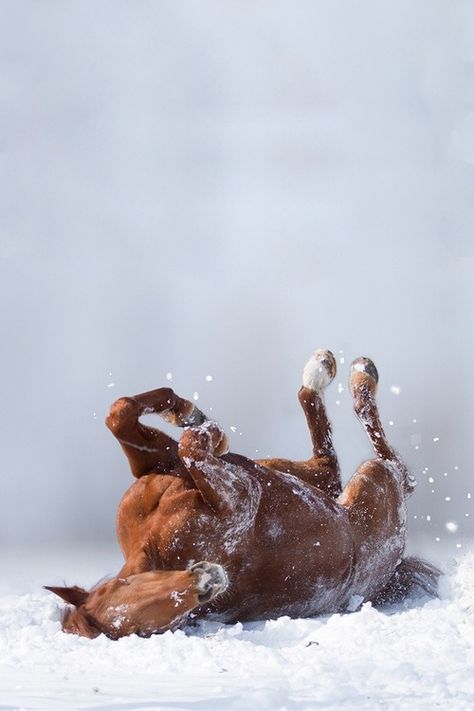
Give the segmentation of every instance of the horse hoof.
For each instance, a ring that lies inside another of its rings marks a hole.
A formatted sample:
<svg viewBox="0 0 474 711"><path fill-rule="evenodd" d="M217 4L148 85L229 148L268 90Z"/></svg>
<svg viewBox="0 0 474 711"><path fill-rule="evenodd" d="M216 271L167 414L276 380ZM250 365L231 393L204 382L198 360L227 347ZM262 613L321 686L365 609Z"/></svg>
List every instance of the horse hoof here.
<svg viewBox="0 0 474 711"><path fill-rule="evenodd" d="M218 595L225 591L228 585L228 580L227 575L223 567L217 564L202 561L191 566L188 570L198 575L198 581L197 586L199 603L204 604L208 602Z"/></svg>
<svg viewBox="0 0 474 711"><path fill-rule="evenodd" d="M335 377L337 369L335 357L330 350L319 349L315 351L304 367L302 381L303 386L311 390L318 392L326 388Z"/></svg>
<svg viewBox="0 0 474 711"><path fill-rule="evenodd" d="M375 365L372 360L366 357L360 357L352 361L349 381L349 385L353 396L355 396L357 387L364 385L370 389L374 393L375 393L379 379L378 372Z"/></svg>

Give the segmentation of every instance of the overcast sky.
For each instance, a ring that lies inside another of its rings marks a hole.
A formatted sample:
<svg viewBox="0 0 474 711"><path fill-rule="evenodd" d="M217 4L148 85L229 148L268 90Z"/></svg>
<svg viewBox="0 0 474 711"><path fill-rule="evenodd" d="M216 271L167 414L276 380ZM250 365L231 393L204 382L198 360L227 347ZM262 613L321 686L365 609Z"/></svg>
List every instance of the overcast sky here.
<svg viewBox="0 0 474 711"><path fill-rule="evenodd" d="M200 407L232 431L232 448L250 456L277 455L300 458L309 454L309 439L296 397L304 362L316 347L330 347L344 363L327 397L345 480L371 451L353 414L346 388L349 362L358 355L373 356L381 375L379 405L390 437L419 479L410 510L410 532L450 538L444 523L455 520L459 537L474 533L472 450L474 245L474 31L472 3L464 2L323 2L101 1L28 2L3 0L0 7L1 314L3 340L1 373L2 494L0 498L0 541L113 540L115 507L132 478L119 448L102 422L113 399L170 383L185 397L198 393Z"/></svg>

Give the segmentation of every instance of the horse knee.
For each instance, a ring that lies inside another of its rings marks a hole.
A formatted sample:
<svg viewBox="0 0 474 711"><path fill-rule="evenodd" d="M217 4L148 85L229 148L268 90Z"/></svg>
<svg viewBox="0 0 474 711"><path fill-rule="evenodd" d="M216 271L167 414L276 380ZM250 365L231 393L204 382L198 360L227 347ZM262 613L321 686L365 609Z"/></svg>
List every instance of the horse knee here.
<svg viewBox="0 0 474 711"><path fill-rule="evenodd" d="M208 455L219 456L225 454L228 450L228 440L226 435L216 422L207 421L201 425L185 430L180 440L178 448L178 453L183 462L187 465L193 462L203 461Z"/></svg>
<svg viewBox="0 0 474 711"><path fill-rule="evenodd" d="M106 425L114 435L118 436L134 421L138 418L138 410L137 405L131 398L123 397L113 403L105 420Z"/></svg>

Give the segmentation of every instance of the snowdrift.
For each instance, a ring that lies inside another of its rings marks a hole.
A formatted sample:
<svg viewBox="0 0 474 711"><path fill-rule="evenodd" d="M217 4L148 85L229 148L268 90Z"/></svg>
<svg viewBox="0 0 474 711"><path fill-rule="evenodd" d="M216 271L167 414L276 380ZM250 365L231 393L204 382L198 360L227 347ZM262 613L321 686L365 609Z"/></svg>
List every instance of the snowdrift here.
<svg viewBox="0 0 474 711"><path fill-rule="evenodd" d="M102 636L92 641L62 633L60 626L60 605L52 595L40 590L23 594L4 594L0 599L0 708L55 709L255 709L391 709L474 708L474 549L443 567L449 570L442 580L440 599L416 599L380 612L367 603L358 612L315 619L290 619L285 617L267 622L228 626L202 622L198 627L145 639L130 637L114 642Z"/></svg>

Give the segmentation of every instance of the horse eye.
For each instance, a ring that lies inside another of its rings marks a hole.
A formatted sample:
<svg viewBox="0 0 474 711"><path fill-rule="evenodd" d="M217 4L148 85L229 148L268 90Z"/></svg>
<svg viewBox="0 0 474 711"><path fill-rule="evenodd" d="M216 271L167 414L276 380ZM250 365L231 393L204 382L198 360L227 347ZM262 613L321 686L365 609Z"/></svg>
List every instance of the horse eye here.
<svg viewBox="0 0 474 711"><path fill-rule="evenodd" d="M126 585L130 585L130 583L128 579L126 578L118 578L118 581Z"/></svg>

